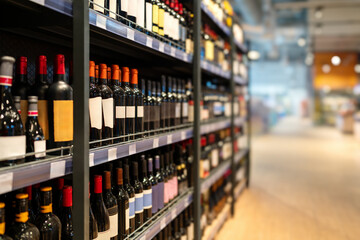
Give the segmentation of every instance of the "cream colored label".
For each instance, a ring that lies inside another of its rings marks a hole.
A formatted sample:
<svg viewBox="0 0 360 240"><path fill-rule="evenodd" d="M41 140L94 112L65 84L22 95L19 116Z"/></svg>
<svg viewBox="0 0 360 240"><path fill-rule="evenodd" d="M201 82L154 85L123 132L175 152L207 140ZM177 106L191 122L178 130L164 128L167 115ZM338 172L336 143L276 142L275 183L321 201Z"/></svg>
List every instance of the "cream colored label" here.
<svg viewBox="0 0 360 240"><path fill-rule="evenodd" d="M48 115L48 111L47 100L38 100L38 121L43 131L44 137L45 135L45 140L48 140L49 138L49 132Z"/></svg>
<svg viewBox="0 0 360 240"><path fill-rule="evenodd" d="M117 0L109 0L109 9L110 11L109 16L114 19L116 19L117 7Z"/></svg>
<svg viewBox="0 0 360 240"><path fill-rule="evenodd" d="M124 119L125 117L125 106L116 106L116 118L119 119Z"/></svg>
<svg viewBox="0 0 360 240"><path fill-rule="evenodd" d="M93 7L94 5L93 9L96 11L100 11L98 12L104 13L104 2L106 1L102 0L93 0L93 4L94 2Z"/></svg>
<svg viewBox="0 0 360 240"><path fill-rule="evenodd" d="M136 0L137 2L137 9L136 22L139 26L144 27L145 21L145 5L144 0Z"/></svg>
<svg viewBox="0 0 360 240"><path fill-rule="evenodd" d="M28 109L28 101L26 100L20 100L21 118L23 125L24 129L25 128L25 124L27 119Z"/></svg>
<svg viewBox="0 0 360 240"><path fill-rule="evenodd" d="M0 137L0 144L1 148L0 155L0 161L10 160L15 159L22 158L21 155L25 155L26 151L26 139L25 135L21 135L23 136L4 136Z"/></svg>
<svg viewBox="0 0 360 240"><path fill-rule="evenodd" d="M144 107L142 106L137 106L137 117L144 117Z"/></svg>
<svg viewBox="0 0 360 240"><path fill-rule="evenodd" d="M45 157L46 155L45 150L46 152L46 140L41 140L37 141L34 141L34 149L36 154L35 155L36 159L37 158ZM39 152L41 153L38 153Z"/></svg>
<svg viewBox="0 0 360 240"><path fill-rule="evenodd" d="M135 118L135 106L126 106L126 118Z"/></svg>
<svg viewBox="0 0 360 240"><path fill-rule="evenodd" d="M114 103L113 98L109 98L107 99L102 99L102 103L103 113L105 127L113 128L114 124L113 125L114 117Z"/></svg>
<svg viewBox="0 0 360 240"><path fill-rule="evenodd" d="M56 142L71 141L73 140L73 100L55 100L53 103L54 107L53 111L54 121L54 141Z"/></svg>
<svg viewBox="0 0 360 240"><path fill-rule="evenodd" d="M101 129L102 127L102 106L101 97L97 97L93 98L90 98L89 101L89 108L90 124L92 128Z"/></svg>

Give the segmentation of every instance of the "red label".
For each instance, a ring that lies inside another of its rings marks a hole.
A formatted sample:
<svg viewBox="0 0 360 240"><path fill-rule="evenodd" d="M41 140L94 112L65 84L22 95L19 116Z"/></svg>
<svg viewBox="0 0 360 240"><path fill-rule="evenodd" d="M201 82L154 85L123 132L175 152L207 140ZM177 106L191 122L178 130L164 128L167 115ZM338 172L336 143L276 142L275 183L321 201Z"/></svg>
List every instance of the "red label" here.
<svg viewBox="0 0 360 240"><path fill-rule="evenodd" d="M194 101L193 100L189 100L188 103L190 105L194 105Z"/></svg>
<svg viewBox="0 0 360 240"><path fill-rule="evenodd" d="M0 85L11 86L12 86L12 77L2 76L0 76Z"/></svg>
<svg viewBox="0 0 360 240"><path fill-rule="evenodd" d="M38 111L28 111L28 116L38 116Z"/></svg>

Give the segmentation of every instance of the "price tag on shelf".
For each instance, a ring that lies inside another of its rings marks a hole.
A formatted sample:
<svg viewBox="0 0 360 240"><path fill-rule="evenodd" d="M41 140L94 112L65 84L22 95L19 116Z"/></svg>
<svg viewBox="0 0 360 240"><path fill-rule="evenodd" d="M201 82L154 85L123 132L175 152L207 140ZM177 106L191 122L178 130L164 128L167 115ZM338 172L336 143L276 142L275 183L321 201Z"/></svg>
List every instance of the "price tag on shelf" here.
<svg viewBox="0 0 360 240"><path fill-rule="evenodd" d="M172 144L172 134L171 134L167 136L167 144Z"/></svg>
<svg viewBox="0 0 360 240"><path fill-rule="evenodd" d="M159 138L155 138L154 140L153 138L153 148L158 148L159 146Z"/></svg>
<svg viewBox="0 0 360 240"><path fill-rule="evenodd" d="M165 46L163 42L159 42L159 50L160 52L164 52L164 50Z"/></svg>
<svg viewBox="0 0 360 240"><path fill-rule="evenodd" d="M161 220L160 225L161 230L165 228L166 226L166 217L165 217Z"/></svg>
<svg viewBox="0 0 360 240"><path fill-rule="evenodd" d="M29 0L31 1L39 4L43 6L45 5L45 0Z"/></svg>
<svg viewBox="0 0 360 240"><path fill-rule="evenodd" d="M89 165L90 167L94 166L94 153L90 153L89 156Z"/></svg>
<svg viewBox="0 0 360 240"><path fill-rule="evenodd" d="M13 189L13 172L8 172L10 173L1 174L0 177L0 194L1 194L12 191Z"/></svg>
<svg viewBox="0 0 360 240"><path fill-rule="evenodd" d="M181 134L181 140L185 140L186 138L186 131L182 131Z"/></svg>
<svg viewBox="0 0 360 240"><path fill-rule="evenodd" d="M152 47L153 39L151 37L147 37L146 46L150 47L151 49Z"/></svg>
<svg viewBox="0 0 360 240"><path fill-rule="evenodd" d="M135 33L134 30L130 29L127 29L127 38L134 41L134 37Z"/></svg>
<svg viewBox="0 0 360 240"><path fill-rule="evenodd" d="M172 220L176 218L177 215L176 210L177 209L173 209L171 213L171 216Z"/></svg>
<svg viewBox="0 0 360 240"><path fill-rule="evenodd" d="M96 17L96 26L101 28L106 29L106 18L103 16L99 14L97 14Z"/></svg>
<svg viewBox="0 0 360 240"><path fill-rule="evenodd" d="M111 161L117 159L117 148L112 148L108 149L108 161Z"/></svg>
<svg viewBox="0 0 360 240"><path fill-rule="evenodd" d="M131 144L133 145L129 145L129 155L137 154L136 153L136 144Z"/></svg>
<svg viewBox="0 0 360 240"><path fill-rule="evenodd" d="M176 52L176 48L172 47L169 49L171 49L170 53L172 57L175 57Z"/></svg>
<svg viewBox="0 0 360 240"><path fill-rule="evenodd" d="M66 161L64 160L62 161L60 161L51 163L50 168L50 178L57 178L65 175L65 171Z"/></svg>

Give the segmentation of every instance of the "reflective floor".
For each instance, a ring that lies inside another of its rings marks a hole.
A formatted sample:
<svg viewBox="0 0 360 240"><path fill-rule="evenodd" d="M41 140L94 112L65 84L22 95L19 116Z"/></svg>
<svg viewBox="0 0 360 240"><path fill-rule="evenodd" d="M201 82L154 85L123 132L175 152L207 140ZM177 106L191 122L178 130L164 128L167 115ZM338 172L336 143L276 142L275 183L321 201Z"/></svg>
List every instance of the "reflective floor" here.
<svg viewBox="0 0 360 240"><path fill-rule="evenodd" d="M231 240L235 239L248 240L354 240L360 239L360 141L356 142L355 137L348 135L343 135L334 128L326 127L313 127L310 122L293 118L288 118L283 120L270 134L253 138L252 153L252 175L250 188L245 190L236 204L236 213L234 217L228 220L216 238L222 240Z"/></svg>

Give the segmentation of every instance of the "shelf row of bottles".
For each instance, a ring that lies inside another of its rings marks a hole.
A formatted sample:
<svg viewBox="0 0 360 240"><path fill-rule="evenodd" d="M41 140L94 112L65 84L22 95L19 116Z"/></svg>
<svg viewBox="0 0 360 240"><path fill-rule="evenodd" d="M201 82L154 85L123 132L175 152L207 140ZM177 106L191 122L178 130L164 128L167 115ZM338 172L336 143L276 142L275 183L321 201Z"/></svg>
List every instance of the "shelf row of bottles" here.
<svg viewBox="0 0 360 240"><path fill-rule="evenodd" d="M231 4L226 0L225 1L221 0L202 0L201 4L201 8L212 21L228 36L231 34L230 28L232 24L232 20L233 10Z"/></svg>

